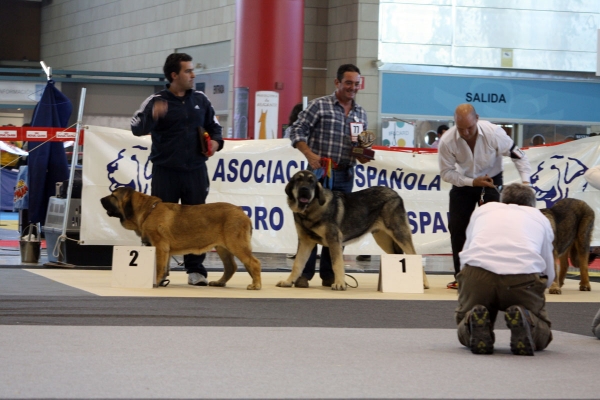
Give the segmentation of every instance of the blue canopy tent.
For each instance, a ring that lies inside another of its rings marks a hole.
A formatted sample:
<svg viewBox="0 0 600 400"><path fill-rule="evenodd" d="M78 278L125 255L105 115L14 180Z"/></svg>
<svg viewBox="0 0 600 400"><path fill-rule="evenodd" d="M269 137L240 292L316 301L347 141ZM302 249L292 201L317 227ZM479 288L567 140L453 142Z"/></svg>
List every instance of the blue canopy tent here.
<svg viewBox="0 0 600 400"><path fill-rule="evenodd" d="M28 171L29 177L29 222L44 224L49 200L55 193L56 183L65 181L69 179L69 169L63 143L59 142L29 142ZM35 127L67 127L73 108L70 100L54 86L54 81L49 79L40 100L36 106L31 123Z"/></svg>

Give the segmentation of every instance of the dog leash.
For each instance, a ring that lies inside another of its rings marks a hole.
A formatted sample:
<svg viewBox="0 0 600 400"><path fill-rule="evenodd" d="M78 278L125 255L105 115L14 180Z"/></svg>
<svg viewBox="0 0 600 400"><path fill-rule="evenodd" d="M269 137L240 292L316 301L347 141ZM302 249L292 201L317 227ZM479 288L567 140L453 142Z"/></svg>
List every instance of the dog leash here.
<svg viewBox="0 0 600 400"><path fill-rule="evenodd" d="M344 275L353 279L356 285L354 286L351 285L346 282L345 283L347 287L353 288L357 288L359 285L358 286L358 281L353 276L349 274L346 274Z"/></svg>

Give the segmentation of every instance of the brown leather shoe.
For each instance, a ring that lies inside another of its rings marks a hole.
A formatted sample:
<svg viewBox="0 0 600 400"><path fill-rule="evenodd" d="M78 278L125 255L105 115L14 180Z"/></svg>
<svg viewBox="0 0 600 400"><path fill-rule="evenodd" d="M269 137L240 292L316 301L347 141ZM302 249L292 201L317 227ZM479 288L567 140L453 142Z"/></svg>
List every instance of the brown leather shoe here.
<svg viewBox="0 0 600 400"><path fill-rule="evenodd" d="M322 282L322 286L326 287L330 287L332 286L334 282L334 278L329 278L327 279L323 279Z"/></svg>
<svg viewBox="0 0 600 400"><path fill-rule="evenodd" d="M309 281L306 277L302 276L300 276L295 282L294 286L300 288L308 288L309 286Z"/></svg>

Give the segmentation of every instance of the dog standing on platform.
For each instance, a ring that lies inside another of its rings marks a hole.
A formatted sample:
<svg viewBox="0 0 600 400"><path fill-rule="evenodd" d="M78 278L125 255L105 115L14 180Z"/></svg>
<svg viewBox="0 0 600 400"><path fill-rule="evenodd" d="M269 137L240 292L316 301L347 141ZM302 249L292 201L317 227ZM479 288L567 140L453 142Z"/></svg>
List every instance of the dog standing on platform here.
<svg viewBox="0 0 600 400"><path fill-rule="evenodd" d="M217 281L209 282L209 286L224 286L237 270L237 265L234 256L241 260L253 281L246 289L253 290L261 289L261 262L253 256L251 246L252 223L240 207L224 202L196 205L185 205L163 202L160 198L144 194L127 187L119 187L112 194L101 199L102 206L106 209L109 216L119 218L122 226L127 229L135 231L145 244L150 244L156 248L156 281L159 285L169 274L169 257L173 255L190 254L201 254L215 248L224 265L224 275Z"/></svg>
<svg viewBox="0 0 600 400"><path fill-rule="evenodd" d="M540 210L549 220L553 229L555 236L553 241L556 277L549 290L549 294L561 294L561 288L564 282L569 265L569 257L575 268L580 268L580 291L590 291L591 287L589 279L588 264L589 251L595 217L595 211L583 201L577 199L567 198L558 201L550 208Z"/></svg>
<svg viewBox="0 0 600 400"><path fill-rule="evenodd" d="M286 186L287 202L294 214L294 219L299 241L298 251L289 277L276 285L282 287L291 287L300 276L313 248L317 243L329 247L335 279L332 286L332 290L345 290L343 251L343 245L371 232L379 246L388 254L416 254L412 240L412 236L402 198L390 188L378 186L351 193L338 192L323 188L313 172L304 170L296 173ZM425 272L423 272L424 288L429 287Z"/></svg>

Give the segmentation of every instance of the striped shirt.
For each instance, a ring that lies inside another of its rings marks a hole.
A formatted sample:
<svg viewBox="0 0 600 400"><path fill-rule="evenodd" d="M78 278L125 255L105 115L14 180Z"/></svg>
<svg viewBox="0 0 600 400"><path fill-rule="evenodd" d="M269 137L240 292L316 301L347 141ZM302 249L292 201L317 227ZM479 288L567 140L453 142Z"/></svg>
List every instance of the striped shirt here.
<svg viewBox="0 0 600 400"><path fill-rule="evenodd" d="M291 127L290 137L292 146L296 147L297 142L306 142L311 151L320 156L330 158L340 166L351 166L356 163L355 159L350 155L352 146L350 128L350 124L356 122L363 124L363 130L367 130L367 112L360 106L355 101L349 113L346 117L343 107L334 94L315 99L309 103L308 107L299 114L298 119Z"/></svg>

